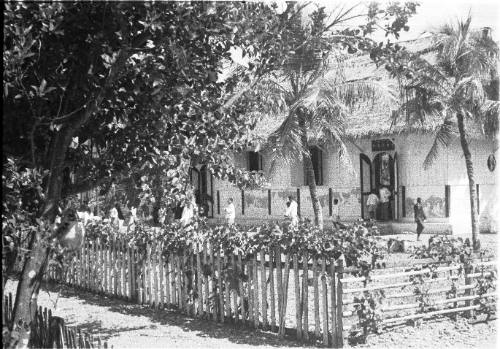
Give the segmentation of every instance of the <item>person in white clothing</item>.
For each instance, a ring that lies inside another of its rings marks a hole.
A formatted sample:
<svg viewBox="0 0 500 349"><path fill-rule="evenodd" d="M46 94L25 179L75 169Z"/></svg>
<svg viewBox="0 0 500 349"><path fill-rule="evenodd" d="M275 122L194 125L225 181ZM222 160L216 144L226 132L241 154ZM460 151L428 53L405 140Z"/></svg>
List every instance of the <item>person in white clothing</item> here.
<svg viewBox="0 0 500 349"><path fill-rule="evenodd" d="M227 224L234 224L235 222L235 207L232 198L229 198L228 201L227 205L225 209L225 220Z"/></svg>
<svg viewBox="0 0 500 349"><path fill-rule="evenodd" d="M287 204L287 208L285 213L285 217L291 219L291 224L295 227L298 223L298 205L297 203L292 196L289 196L288 199Z"/></svg>
<svg viewBox="0 0 500 349"><path fill-rule="evenodd" d="M376 218L376 212L377 206L379 202L379 199L374 190L373 189L367 199L366 205L368 209L368 212L371 220Z"/></svg>
<svg viewBox="0 0 500 349"><path fill-rule="evenodd" d="M112 207L109 213L110 220L112 224L114 224L118 225L118 212L116 208L117 207Z"/></svg>
<svg viewBox="0 0 500 349"><path fill-rule="evenodd" d="M190 201L184 206L182 213L181 219L180 219L182 226L187 226L188 224L192 222L195 215L196 204L195 197L193 194Z"/></svg>

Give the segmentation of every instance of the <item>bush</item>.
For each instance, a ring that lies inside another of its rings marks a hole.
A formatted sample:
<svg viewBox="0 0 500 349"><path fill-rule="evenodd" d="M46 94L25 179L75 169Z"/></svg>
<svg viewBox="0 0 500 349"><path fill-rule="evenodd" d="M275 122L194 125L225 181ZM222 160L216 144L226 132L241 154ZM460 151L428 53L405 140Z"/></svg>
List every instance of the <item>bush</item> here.
<svg viewBox="0 0 500 349"><path fill-rule="evenodd" d="M358 266L365 269L371 269L382 256L374 236L379 233L373 228L368 228L360 224L354 224L338 230L332 228L321 230L307 222L301 223L295 228L287 224L271 223L253 226L225 225L209 226L203 218L186 227L182 227L178 221L158 228L152 227L142 223L136 223L135 228L120 232L115 226L105 222L92 222L86 225L86 240L92 243L99 238L101 243L108 244L111 239L120 239L144 252L146 245L153 243L162 244L165 253L175 252L185 248L193 248L199 244L208 243L226 253L242 253L243 256L250 255L262 250L266 252L279 248L286 253L303 252L307 251L310 256L326 257L328 259L337 259L343 255L347 266Z"/></svg>

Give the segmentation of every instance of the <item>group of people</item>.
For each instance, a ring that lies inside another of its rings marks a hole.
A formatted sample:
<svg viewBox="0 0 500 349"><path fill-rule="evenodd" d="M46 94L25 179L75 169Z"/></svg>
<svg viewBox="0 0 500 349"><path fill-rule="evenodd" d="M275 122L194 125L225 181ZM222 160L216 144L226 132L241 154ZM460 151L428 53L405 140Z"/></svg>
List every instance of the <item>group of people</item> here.
<svg viewBox="0 0 500 349"><path fill-rule="evenodd" d="M296 200L291 196L287 196L286 207L284 215L287 220L290 221L291 226L297 226L299 221L298 208L298 204ZM234 224L236 215L234 203L232 198L229 198L227 202L227 206L225 207L224 212L225 222L228 224ZM337 227L341 225L340 221L339 208L339 200L334 198L332 208L333 226Z"/></svg>
<svg viewBox="0 0 500 349"><path fill-rule="evenodd" d="M391 194L387 187L382 187L380 191L380 198L377 196L375 191L371 192L367 199L366 205L368 210L369 216L372 220L379 218L381 220L388 220L389 218L388 213L390 209L389 202ZM420 241L420 236L424 228L423 224L427 218L424 212L422 202L420 196L416 202L414 206L414 215L415 223L417 223L417 227L416 231L417 235L417 241Z"/></svg>
<svg viewBox="0 0 500 349"><path fill-rule="evenodd" d="M377 195L376 191L372 190L367 199L366 205L369 213L369 218L373 220L377 219L385 221L390 219L390 211L391 209L390 204L391 192L388 187L382 186L379 190L379 195Z"/></svg>

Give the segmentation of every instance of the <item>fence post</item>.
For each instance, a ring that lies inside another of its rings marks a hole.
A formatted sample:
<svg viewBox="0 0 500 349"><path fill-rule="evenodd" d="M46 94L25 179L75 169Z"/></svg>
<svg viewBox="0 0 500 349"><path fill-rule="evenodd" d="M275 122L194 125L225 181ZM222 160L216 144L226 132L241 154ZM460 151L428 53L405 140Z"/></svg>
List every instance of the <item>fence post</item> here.
<svg viewBox="0 0 500 349"><path fill-rule="evenodd" d="M343 347L343 317L342 319L343 311L343 296L342 298L343 293L342 282L344 267L344 261L341 257L338 260L338 272L336 273L337 279L336 297L337 297L336 305L337 317L336 315L337 320L336 324L335 337L334 343L336 343L336 347L339 348ZM331 276L334 277L334 275Z"/></svg>
<svg viewBox="0 0 500 349"><path fill-rule="evenodd" d="M298 252L295 252L293 256L294 281L295 289L295 293L296 327L296 335L298 340L302 340L302 320L301 303L300 284L299 275L298 256Z"/></svg>
<svg viewBox="0 0 500 349"><path fill-rule="evenodd" d="M327 279L326 259L323 255L321 262L321 275L322 293L323 305L322 309L323 327L323 345L328 346L328 307L327 284Z"/></svg>
<svg viewBox="0 0 500 349"><path fill-rule="evenodd" d="M471 286L473 283L473 278L469 277L468 275L473 272L473 267L474 266L465 264L464 266L465 284L467 286ZM471 296L474 294L473 289L474 288L468 288L464 291L466 296ZM470 310L466 311L465 316L468 318L472 318L474 315L474 310ZM474 304L469 300L468 299L465 303L466 308L472 305L470 304Z"/></svg>

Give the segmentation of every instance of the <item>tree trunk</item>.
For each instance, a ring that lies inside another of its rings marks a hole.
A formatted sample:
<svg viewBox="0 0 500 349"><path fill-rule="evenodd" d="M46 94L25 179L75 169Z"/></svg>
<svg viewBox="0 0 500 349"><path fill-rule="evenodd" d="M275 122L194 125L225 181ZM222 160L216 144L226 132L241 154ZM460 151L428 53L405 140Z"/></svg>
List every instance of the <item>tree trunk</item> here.
<svg viewBox="0 0 500 349"><path fill-rule="evenodd" d="M305 120L305 115L303 111L299 110L298 112L299 126L301 130L301 142L303 146L305 152L303 156L303 160L305 172L306 180L309 187L311 200L313 208L314 216L314 224L323 230L323 223L322 207L317 194L317 189L316 185L314 168L312 163L310 150L307 138L307 130Z"/></svg>
<svg viewBox="0 0 500 349"><path fill-rule="evenodd" d="M121 49L113 65L110 69L103 87L95 93L95 98L91 98L84 110L61 128L50 148L48 169L49 175L46 192L46 201L42 211L39 216L44 221L52 224L56 214L56 208L61 198L62 193L64 164L69 146L76 131L89 120L92 114L98 110L105 95L124 69L126 61L130 55L129 49ZM50 251L47 241L54 237L52 231L43 231L39 228L31 238L29 246L29 255L25 263L17 290L13 311L12 324L21 322L31 323L34 318L41 281L46 268ZM147 40L149 33L145 32L136 38L132 47L142 46ZM29 331L20 331L19 342L27 344L27 336L29 339ZM17 340L15 335L9 339L9 347Z"/></svg>
<svg viewBox="0 0 500 349"><path fill-rule="evenodd" d="M479 250L478 230L478 216L476 204L477 200L477 196L472 159L471 153L469 147L469 145L466 138L464 124L464 119L462 114L458 113L457 118L458 127L460 138L461 145L464 155L469 185L470 199L471 219L472 237L473 247L475 251Z"/></svg>

